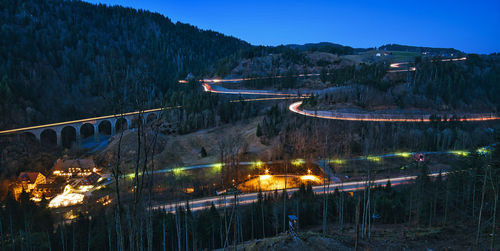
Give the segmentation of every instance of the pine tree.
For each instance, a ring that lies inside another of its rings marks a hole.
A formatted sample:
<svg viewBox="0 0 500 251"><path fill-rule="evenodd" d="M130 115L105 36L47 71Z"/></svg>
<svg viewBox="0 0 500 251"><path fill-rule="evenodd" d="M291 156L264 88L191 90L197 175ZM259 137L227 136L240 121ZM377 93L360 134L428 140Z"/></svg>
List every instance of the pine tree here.
<svg viewBox="0 0 500 251"><path fill-rule="evenodd" d="M262 135L262 130L259 122L257 126L256 135L257 137L261 137Z"/></svg>

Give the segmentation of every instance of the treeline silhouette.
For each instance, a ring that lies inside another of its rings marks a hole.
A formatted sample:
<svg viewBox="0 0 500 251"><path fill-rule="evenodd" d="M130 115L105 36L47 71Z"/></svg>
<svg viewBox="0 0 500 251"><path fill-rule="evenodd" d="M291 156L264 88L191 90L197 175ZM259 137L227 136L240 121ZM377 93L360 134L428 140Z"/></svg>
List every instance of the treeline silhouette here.
<svg viewBox="0 0 500 251"><path fill-rule="evenodd" d="M190 73L196 77L210 72L213 63L238 51L250 47L248 43L216 32L201 30L188 24L174 23L168 18L156 13L115 6L95 5L79 1L64 1L58 0L40 1L34 0L22 1L8 0L0 2L1 13L0 18L0 91L0 128L10 128L27 125L88 117L138 109L135 99L139 89L147 90L140 93L149 101L148 106L152 107L161 105L167 90L176 89L178 85L177 80L185 78Z"/></svg>
<svg viewBox="0 0 500 251"><path fill-rule="evenodd" d="M180 201L176 213L159 210L142 212L146 219L137 226L130 225L130 215L127 211L122 218L122 231L118 232L116 213L113 208L93 205L88 207L88 213L81 213L75 221L67 222L52 217L45 207L46 201L37 206L30 201L25 193L18 202L9 197L2 204L0 217L1 245L2 250L40 250L44 249L59 250L83 250L99 248L106 250L136 250L144 248L151 250L192 250L220 248L247 240L275 236L282 232L283 224L288 225L283 220L283 192L277 191L264 193L259 193L258 200L248 205L240 205L236 207L229 203L227 210L217 209L213 206L201 211L191 212L188 201ZM286 214L293 214L299 216L299 229L304 230L326 222L330 231L337 229L349 232L358 227L359 238L369 240L374 227L380 224L404 224L422 229L435 229L436 227L446 229L458 228L467 232L468 237L466 241L472 246L495 249L497 201L498 199L500 156L497 149L489 155L473 154L463 157L458 157L447 175L430 176L427 163L415 163L412 167L418 175L414 183L393 187L390 180L383 187L370 185L370 189L366 189L350 192L334 191L325 195L314 194L310 185L302 186L285 200ZM371 176L366 176L366 184L370 184ZM134 235L130 236L131 228L135 228ZM325 209L326 218L322 217Z"/></svg>

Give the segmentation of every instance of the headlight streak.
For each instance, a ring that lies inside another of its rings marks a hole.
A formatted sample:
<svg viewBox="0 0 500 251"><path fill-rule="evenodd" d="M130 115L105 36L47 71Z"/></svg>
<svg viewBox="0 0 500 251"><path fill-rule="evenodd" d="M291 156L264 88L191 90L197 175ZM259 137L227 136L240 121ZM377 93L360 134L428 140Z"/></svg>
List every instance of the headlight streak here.
<svg viewBox="0 0 500 251"><path fill-rule="evenodd" d="M352 121L379 122L431 122L430 115L423 115L422 118L388 118L395 115L391 114L360 114L346 113L327 111L315 111L314 113L310 111L300 110L299 107L302 103L302 100L297 102L293 103L289 106L289 110L296 113L307 116L319 118L339 120ZM486 114L482 115L475 115L478 117L464 118L457 119L457 121L464 122L489 121L492 120L496 120L500 119L500 117L497 117L491 114ZM326 113L333 114L331 115L326 115Z"/></svg>

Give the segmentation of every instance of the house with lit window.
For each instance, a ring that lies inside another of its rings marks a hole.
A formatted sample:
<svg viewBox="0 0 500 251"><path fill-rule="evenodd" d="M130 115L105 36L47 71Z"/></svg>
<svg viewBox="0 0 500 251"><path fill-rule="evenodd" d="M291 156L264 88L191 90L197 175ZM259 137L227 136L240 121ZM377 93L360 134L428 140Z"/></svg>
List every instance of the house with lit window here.
<svg viewBox="0 0 500 251"><path fill-rule="evenodd" d="M36 188L32 191L32 195L35 200L41 200L44 196L46 200L52 198L63 191L64 185L55 183L52 183L48 184L40 184L36 186Z"/></svg>
<svg viewBox="0 0 500 251"><path fill-rule="evenodd" d="M13 188L13 193L15 198L17 199L20 194L24 191L29 193L37 187L38 185L43 184L46 182L46 177L42 174L39 172L21 172L18 177L17 181Z"/></svg>
<svg viewBox="0 0 500 251"><path fill-rule="evenodd" d="M18 181L19 183L26 192L30 192L39 184L44 184L46 181L46 177L42 174L39 172L21 172L18 177Z"/></svg>
<svg viewBox="0 0 500 251"><path fill-rule="evenodd" d="M66 159L68 160L58 159L55 163L53 169L53 174L57 176L73 177L76 176L88 176L93 172L97 171L97 167L92 159L88 158L89 159Z"/></svg>

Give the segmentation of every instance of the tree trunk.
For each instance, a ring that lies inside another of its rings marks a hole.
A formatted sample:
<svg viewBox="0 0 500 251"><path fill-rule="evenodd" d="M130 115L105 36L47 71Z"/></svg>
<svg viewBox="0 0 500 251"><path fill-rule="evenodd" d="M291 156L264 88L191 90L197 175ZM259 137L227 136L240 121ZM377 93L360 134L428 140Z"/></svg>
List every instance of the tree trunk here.
<svg viewBox="0 0 500 251"><path fill-rule="evenodd" d="M162 250L165 251L166 251L166 232L165 219L165 215L163 216L162 227Z"/></svg>
<svg viewBox="0 0 500 251"><path fill-rule="evenodd" d="M254 216L255 204L252 204L251 213L251 238L253 241L254 237Z"/></svg>
<svg viewBox="0 0 500 251"><path fill-rule="evenodd" d="M189 231L188 228L189 230L188 217L188 209L187 211L188 206L186 202L186 213L184 214L185 218L184 216L185 224L185 250L188 251L189 251L189 234L188 236Z"/></svg>
<svg viewBox="0 0 500 251"><path fill-rule="evenodd" d="M446 189L445 194L446 192L445 199L445 206L444 213L443 224L441 225L445 226L447 223L448 206L449 198L449 182L447 182Z"/></svg>
<svg viewBox="0 0 500 251"><path fill-rule="evenodd" d="M116 221L118 246L116 250L123 250L124 243L123 242L123 233L121 223L121 214L122 216L121 207L121 199L120 195L119 182L121 173L120 168L121 162L120 164L121 158L121 146L123 135L123 130L122 130L119 137L117 153L117 158L115 167L113 171L113 175L115 179L115 187L117 199L117 206L116 204L117 210Z"/></svg>
<svg viewBox="0 0 500 251"><path fill-rule="evenodd" d="M92 222L90 218L89 217L88 228L88 239L87 248L88 246L87 250L90 251L91 247L90 249L91 245L91 226Z"/></svg>
<svg viewBox="0 0 500 251"><path fill-rule="evenodd" d="M496 218L497 209L498 195L497 184L493 177L495 177L491 172L491 168L488 170L490 171L491 183L493 192L494 200L493 218L492 221L491 233L490 250L494 251L494 247L496 236L495 237Z"/></svg>
<svg viewBox="0 0 500 251"><path fill-rule="evenodd" d="M48 242L49 251L52 251L52 248L50 235L47 231L46 233ZM3 246L2 244L2 250L5 250Z"/></svg>
<svg viewBox="0 0 500 251"><path fill-rule="evenodd" d="M179 218L179 207L176 207L176 213L175 211L176 216L175 218L177 234L178 246L178 251L181 251L181 241L182 235L180 225L181 224Z"/></svg>
<svg viewBox="0 0 500 251"><path fill-rule="evenodd" d="M62 251L65 251L65 244L64 231L64 227L63 229L62 224L60 228L61 238L61 243Z"/></svg>
<svg viewBox="0 0 500 251"><path fill-rule="evenodd" d="M356 206L355 215L355 222L356 226L355 230L356 234L355 243L355 251L359 250L358 249L359 241L359 230L360 206L360 196L358 193L358 201Z"/></svg>
<svg viewBox="0 0 500 251"><path fill-rule="evenodd" d="M264 208L263 201L261 201L261 214L262 218L261 216L262 222L262 238L265 238L265 221L264 216L265 218L264 212Z"/></svg>
<svg viewBox="0 0 500 251"><path fill-rule="evenodd" d="M481 199L481 203L479 211L477 227L477 231L476 236L475 243L476 247L479 243L480 232L481 222L482 213L484 202L485 190L487 175L487 173L485 169L484 175L483 182Z"/></svg>
<svg viewBox="0 0 500 251"><path fill-rule="evenodd" d="M286 208L287 192L287 160L285 160L285 177L284 182L285 182L284 186L283 195L283 232L286 232Z"/></svg>

